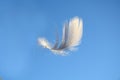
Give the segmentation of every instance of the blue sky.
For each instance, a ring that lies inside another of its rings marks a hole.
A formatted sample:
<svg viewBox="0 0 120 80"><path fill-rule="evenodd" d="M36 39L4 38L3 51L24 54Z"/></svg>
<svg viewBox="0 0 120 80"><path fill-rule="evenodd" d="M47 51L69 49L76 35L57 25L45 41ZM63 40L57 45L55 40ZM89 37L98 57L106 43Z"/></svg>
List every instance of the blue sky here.
<svg viewBox="0 0 120 80"><path fill-rule="evenodd" d="M90 0L48 0L0 0L0 77L4 80L120 80L120 23L120 0L102 0L100 1ZM75 16L77 16L82 18L84 22L84 30L83 35L82 42L77 51L73 52L69 55L64 57L62 56L58 56L53 54L49 50L41 48L37 43L37 37L46 37L49 41L53 43L55 39L55 32L57 26L60 37L62 34L62 27L64 22Z"/></svg>

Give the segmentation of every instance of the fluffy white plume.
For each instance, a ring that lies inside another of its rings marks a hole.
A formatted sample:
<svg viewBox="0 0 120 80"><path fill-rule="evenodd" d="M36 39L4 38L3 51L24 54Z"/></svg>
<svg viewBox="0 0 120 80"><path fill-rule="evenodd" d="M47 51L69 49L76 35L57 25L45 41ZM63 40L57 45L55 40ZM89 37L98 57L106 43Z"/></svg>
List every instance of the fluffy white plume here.
<svg viewBox="0 0 120 80"><path fill-rule="evenodd" d="M60 44L59 43L58 34L56 38L56 43L52 46L47 40L43 38L39 38L38 40L39 44L45 48L46 48L52 51L53 53L61 55L65 55L67 52L65 51L70 50L74 50L75 47L78 46L81 40L83 31L83 23L82 19L78 18L79 17L75 17L73 18L68 22L70 23L65 23L63 29L63 33L62 40Z"/></svg>

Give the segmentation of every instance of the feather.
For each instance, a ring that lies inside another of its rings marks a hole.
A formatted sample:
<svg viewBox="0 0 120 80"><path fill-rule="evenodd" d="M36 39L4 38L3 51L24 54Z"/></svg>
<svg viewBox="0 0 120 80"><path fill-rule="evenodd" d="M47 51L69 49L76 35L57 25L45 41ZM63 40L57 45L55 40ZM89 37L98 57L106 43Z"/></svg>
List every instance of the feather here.
<svg viewBox="0 0 120 80"><path fill-rule="evenodd" d="M63 31L62 40L60 44L59 43L58 31L56 37L56 42L53 47L51 45L47 40L43 38L39 38L38 40L39 44L45 48L47 48L53 52L53 53L62 55L66 54L66 50L71 50L75 48L75 47L79 45L82 37L83 29L83 23L82 19L77 18L79 17L75 17L73 18L68 22L70 23L65 23L63 29Z"/></svg>

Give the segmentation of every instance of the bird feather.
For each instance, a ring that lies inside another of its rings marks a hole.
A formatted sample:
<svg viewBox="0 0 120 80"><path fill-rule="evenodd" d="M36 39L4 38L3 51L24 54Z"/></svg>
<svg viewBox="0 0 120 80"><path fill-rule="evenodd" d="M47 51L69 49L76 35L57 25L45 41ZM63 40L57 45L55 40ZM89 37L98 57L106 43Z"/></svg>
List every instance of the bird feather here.
<svg viewBox="0 0 120 80"><path fill-rule="evenodd" d="M78 46L81 40L83 32L83 23L82 19L78 18L79 17L75 17L73 18L68 22L70 23L65 23L63 29L63 31L62 40L60 44L59 43L58 31L56 37L56 42L53 47L51 46L49 42L45 39L43 38L39 38L38 40L39 44L46 48L47 48L53 52L57 54L64 55L66 52L66 50L70 50L75 47Z"/></svg>

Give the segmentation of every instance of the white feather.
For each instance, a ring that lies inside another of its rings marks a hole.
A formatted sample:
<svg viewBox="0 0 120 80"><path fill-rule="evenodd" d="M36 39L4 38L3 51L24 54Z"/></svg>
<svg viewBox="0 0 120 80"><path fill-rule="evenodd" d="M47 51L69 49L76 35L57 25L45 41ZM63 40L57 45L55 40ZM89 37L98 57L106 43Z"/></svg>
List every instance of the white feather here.
<svg viewBox="0 0 120 80"><path fill-rule="evenodd" d="M56 42L53 47L51 45L47 40L43 38L39 38L38 40L39 44L45 48L47 48L56 54L64 55L68 52L65 51L69 50L73 50L76 46L78 46L81 40L83 31L83 23L82 19L77 18L79 17L75 17L73 18L68 22L70 23L65 23L63 29L63 33L62 40L60 44L58 42L58 35L56 38Z"/></svg>

